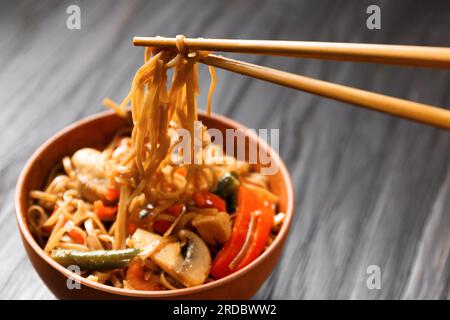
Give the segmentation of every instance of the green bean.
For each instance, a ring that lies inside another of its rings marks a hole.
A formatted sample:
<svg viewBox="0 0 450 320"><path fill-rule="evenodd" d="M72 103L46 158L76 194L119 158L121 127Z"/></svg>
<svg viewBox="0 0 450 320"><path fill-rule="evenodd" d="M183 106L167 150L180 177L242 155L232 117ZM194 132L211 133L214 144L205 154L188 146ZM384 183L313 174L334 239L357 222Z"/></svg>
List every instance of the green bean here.
<svg viewBox="0 0 450 320"><path fill-rule="evenodd" d="M89 252L82 251L59 249L52 251L51 256L54 260L65 267L72 265L77 265L83 270L108 270L122 268L126 266L141 250L131 248L130 249L116 250L107 250L87 251Z"/></svg>

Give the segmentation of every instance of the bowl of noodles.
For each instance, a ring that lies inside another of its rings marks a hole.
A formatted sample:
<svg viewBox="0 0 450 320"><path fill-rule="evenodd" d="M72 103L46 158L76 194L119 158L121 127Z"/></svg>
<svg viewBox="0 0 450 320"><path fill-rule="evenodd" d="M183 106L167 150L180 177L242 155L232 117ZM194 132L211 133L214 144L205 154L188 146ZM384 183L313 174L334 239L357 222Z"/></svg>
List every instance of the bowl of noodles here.
<svg viewBox="0 0 450 320"><path fill-rule="evenodd" d="M210 70L213 79L205 113L198 112L195 98L198 93L197 65L195 57L202 52L183 54L167 51L157 52L147 49L145 63L137 72L128 95L120 104L105 99L105 104L113 109L78 121L50 138L32 156L21 173L16 190L16 209L18 224L27 254L40 277L56 297L68 299L148 298L161 299L247 299L253 296L270 274L277 263L294 214L294 192L287 169L277 154L266 142L237 122L211 113L210 99L215 82L214 70ZM261 160L261 154L269 155L275 170L264 174L267 163ZM243 144L235 143L231 149L225 148L231 140L236 143L240 135L228 136L229 129L240 133ZM167 89L167 71L174 67L172 82Z"/></svg>

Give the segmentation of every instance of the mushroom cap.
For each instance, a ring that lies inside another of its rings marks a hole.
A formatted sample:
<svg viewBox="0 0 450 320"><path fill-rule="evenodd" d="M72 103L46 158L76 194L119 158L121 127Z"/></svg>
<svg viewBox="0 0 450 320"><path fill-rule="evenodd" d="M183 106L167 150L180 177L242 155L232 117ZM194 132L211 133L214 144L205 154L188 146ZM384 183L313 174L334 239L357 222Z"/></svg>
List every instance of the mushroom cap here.
<svg viewBox="0 0 450 320"><path fill-rule="evenodd" d="M178 237L181 241L169 241L163 244L154 252L148 257L162 269L174 278L187 287L197 286L203 284L208 277L211 266L211 256L208 248L204 241L198 235L191 231L185 229L178 231ZM136 248L144 249L155 246L156 242L161 243L163 237L139 228L133 235L132 239Z"/></svg>

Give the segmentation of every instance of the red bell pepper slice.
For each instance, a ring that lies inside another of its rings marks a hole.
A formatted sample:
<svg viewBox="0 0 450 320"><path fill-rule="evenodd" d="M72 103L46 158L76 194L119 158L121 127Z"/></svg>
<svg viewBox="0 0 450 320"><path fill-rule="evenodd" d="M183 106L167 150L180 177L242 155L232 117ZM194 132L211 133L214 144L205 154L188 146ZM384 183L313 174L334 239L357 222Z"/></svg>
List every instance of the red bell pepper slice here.
<svg viewBox="0 0 450 320"><path fill-rule="evenodd" d="M137 229L137 225L134 223L130 222L128 225L128 235L130 235L134 234L134 233Z"/></svg>
<svg viewBox="0 0 450 320"><path fill-rule="evenodd" d="M216 256L213 262L210 274L216 279L222 278L246 266L258 257L264 249L268 239L273 222L274 212L275 211L274 204L267 200L265 196L249 189L243 186L239 186L237 199L238 203L237 208L236 217L230 239ZM244 245L248 230L252 214L256 215L256 220L254 232L251 236L250 244L247 249L242 259L234 269L230 269L230 265L239 253Z"/></svg>
<svg viewBox="0 0 450 320"><path fill-rule="evenodd" d="M158 220L153 222L153 230L158 233L160 234L164 234L169 228L172 224L173 223L166 220Z"/></svg>
<svg viewBox="0 0 450 320"><path fill-rule="evenodd" d="M173 223L166 220L156 220L158 221L154 221L153 226L154 231L160 234L164 234L170 227ZM183 205L181 204L177 204L165 210L165 214L166 213L175 217L179 216L181 213L183 209Z"/></svg>
<svg viewBox="0 0 450 320"><path fill-rule="evenodd" d="M202 208L215 208L219 210L220 211L226 212L226 204L225 200L214 194L206 191L199 191L194 193L194 200L196 204L197 207Z"/></svg>
<svg viewBox="0 0 450 320"><path fill-rule="evenodd" d="M174 205L165 210L166 213L176 217L180 215L183 209L183 205L181 204L177 204L175 205Z"/></svg>
<svg viewBox="0 0 450 320"><path fill-rule="evenodd" d="M260 211L256 218L256 225L255 230L252 236L252 239L245 255L239 263L235 270L239 270L249 264L259 256L265 248L270 234L274 219L275 207L273 203L264 198L264 195L260 194L258 196L261 204Z"/></svg>
<svg viewBox="0 0 450 320"><path fill-rule="evenodd" d="M211 268L210 273L216 280L224 277L234 272L229 267L230 264L239 252L244 244L248 230L251 217L251 212L257 210L258 199L253 192L241 185L238 187L237 194L237 203L238 201L236 216L231 236L228 241L215 257Z"/></svg>

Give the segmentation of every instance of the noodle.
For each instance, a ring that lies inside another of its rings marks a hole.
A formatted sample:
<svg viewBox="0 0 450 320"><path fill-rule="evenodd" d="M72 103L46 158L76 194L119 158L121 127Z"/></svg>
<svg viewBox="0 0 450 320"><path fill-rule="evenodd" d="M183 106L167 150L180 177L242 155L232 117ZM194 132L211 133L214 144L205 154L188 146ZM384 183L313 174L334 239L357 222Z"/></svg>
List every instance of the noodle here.
<svg viewBox="0 0 450 320"><path fill-rule="evenodd" d="M218 223L209 230L197 231L201 242L215 237L204 233L220 230L222 222L230 230L236 214L231 212L220 220L215 222L215 217L224 217L225 207L202 207L197 204L194 195L200 192L212 192L218 186L219 180L225 173L235 172L240 184L265 195L270 201L277 202L278 198L269 191L267 179L255 172L251 172L250 165L225 156L222 162L207 157L206 149L212 147L213 152L221 154L221 148L211 143L202 124L196 127L198 118L196 98L199 93L198 60L208 52L188 52L184 45L184 36L176 36L178 52L160 51L150 48L145 49L144 64L138 69L125 98L119 104L106 97L102 103L122 117L128 117L127 107L131 105L132 128L119 130L103 151L87 148L79 149L73 156L62 158L62 164L53 169L44 190L34 190L29 193L33 203L29 208L27 214L31 229L42 244L46 253L51 254L56 248L83 252L137 248L132 236L138 228L152 234L157 240L145 246L135 258L141 261L135 267L137 274L129 275L127 267L107 271L93 270L83 273L89 280L125 289L136 288L151 290L174 289L179 285L192 286L191 282L154 260L158 253L175 242L184 230L194 230L192 221L199 217L208 217L208 223ZM231 263L232 269L237 265L250 245L251 235L255 226L255 217L253 212L244 247ZM212 97L215 90L217 80L214 68L208 67L211 79L207 98L206 113L211 114ZM181 138L175 132L179 129L184 129L191 135L190 143L182 148L177 147ZM189 162L179 164L172 161L172 154L188 157ZM174 68L171 83L167 88L167 71ZM216 254L217 248L204 246L209 254ZM198 129L201 134L201 142L194 139ZM179 241L180 248L188 244L188 239ZM277 229L283 220L278 218ZM205 277L200 284L208 281Z"/></svg>
<svg viewBox="0 0 450 320"><path fill-rule="evenodd" d="M121 249L125 247L126 229L126 214L127 206L126 206L128 199L129 195L129 191L127 186L122 186L120 190L120 197L119 204L114 233L114 249Z"/></svg>
<svg viewBox="0 0 450 320"><path fill-rule="evenodd" d="M30 192L30 197L36 199L45 201L50 202L56 202L57 198L57 196L53 194L48 193L36 190L34 190Z"/></svg>
<svg viewBox="0 0 450 320"><path fill-rule="evenodd" d="M209 66L209 70L211 78L211 82L208 94L207 101L207 115L211 115L212 97L213 94L216 86L216 82L217 82L215 70L213 67Z"/></svg>

